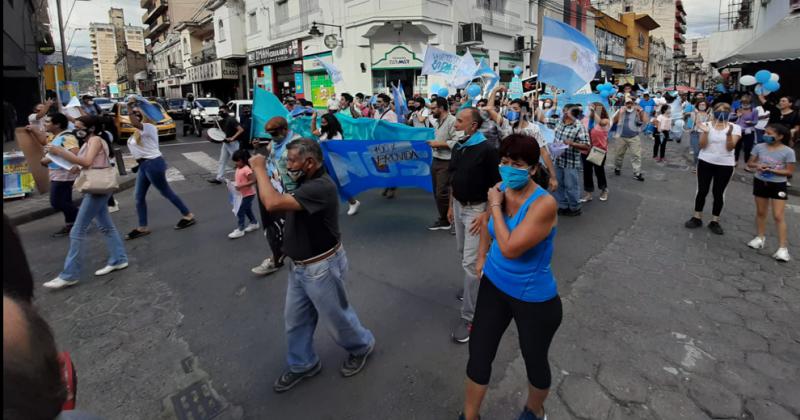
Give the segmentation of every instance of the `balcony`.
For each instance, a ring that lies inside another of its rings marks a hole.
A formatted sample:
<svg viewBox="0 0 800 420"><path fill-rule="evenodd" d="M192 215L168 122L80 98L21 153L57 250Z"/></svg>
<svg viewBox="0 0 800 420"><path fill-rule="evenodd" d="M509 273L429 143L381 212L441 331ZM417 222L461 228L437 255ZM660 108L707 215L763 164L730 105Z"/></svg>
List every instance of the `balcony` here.
<svg viewBox="0 0 800 420"><path fill-rule="evenodd" d="M217 56L215 44L211 44L200 51L192 54L190 61L192 65L197 65L212 61L217 59Z"/></svg>
<svg viewBox="0 0 800 420"><path fill-rule="evenodd" d="M677 10L679 10L682 12L684 12L685 11L682 3L682 0L676 0L675 5Z"/></svg>
<svg viewBox="0 0 800 420"><path fill-rule="evenodd" d="M149 9L151 5L152 5L154 0L140 0L140 7L143 9Z"/></svg>
<svg viewBox="0 0 800 420"><path fill-rule="evenodd" d="M676 31L682 34L686 34L687 30L687 25L685 24L679 23L681 22L676 21L674 27L675 31Z"/></svg>
<svg viewBox="0 0 800 420"><path fill-rule="evenodd" d="M157 18L157 20L150 24L150 25L145 31L145 37L152 40L158 37L164 31L169 28L170 22L168 17L164 15Z"/></svg>
<svg viewBox="0 0 800 420"><path fill-rule="evenodd" d="M154 19L162 15L167 9L167 0L153 0L151 1L153 8L149 12L142 17L142 23L147 24L151 23Z"/></svg>
<svg viewBox="0 0 800 420"><path fill-rule="evenodd" d="M680 11L677 11L676 9L675 16L677 21L683 24L685 24L687 23L685 13Z"/></svg>
<svg viewBox="0 0 800 420"><path fill-rule="evenodd" d="M674 40L677 42L675 43L685 44L686 40L685 36L683 34L676 32L674 35Z"/></svg>

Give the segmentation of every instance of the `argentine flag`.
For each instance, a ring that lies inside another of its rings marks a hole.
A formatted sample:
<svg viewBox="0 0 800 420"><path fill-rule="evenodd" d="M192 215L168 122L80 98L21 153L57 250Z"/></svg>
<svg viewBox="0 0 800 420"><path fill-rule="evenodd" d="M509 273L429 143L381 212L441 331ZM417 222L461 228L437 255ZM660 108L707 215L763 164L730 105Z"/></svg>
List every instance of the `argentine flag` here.
<svg viewBox="0 0 800 420"><path fill-rule="evenodd" d="M539 62L539 80L543 82L564 90L569 94L575 93L593 79L598 69L598 52L595 44L579 31L566 24L545 16L544 21L542 45Z"/></svg>

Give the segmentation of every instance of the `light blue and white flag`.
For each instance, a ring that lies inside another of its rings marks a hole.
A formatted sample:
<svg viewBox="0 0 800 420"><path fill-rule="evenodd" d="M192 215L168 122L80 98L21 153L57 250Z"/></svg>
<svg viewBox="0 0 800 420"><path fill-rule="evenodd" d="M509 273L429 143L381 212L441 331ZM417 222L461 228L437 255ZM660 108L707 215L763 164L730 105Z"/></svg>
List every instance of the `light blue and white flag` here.
<svg viewBox="0 0 800 420"><path fill-rule="evenodd" d="M447 52L436 47L428 46L426 50L423 66L421 72L422 75L439 75L449 79L453 77L457 69L460 58L456 54Z"/></svg>
<svg viewBox="0 0 800 420"><path fill-rule="evenodd" d="M404 91L402 87L402 82L398 80L398 85L396 86L392 85L392 91L393 97L395 104L395 111L397 115L398 119L398 123L403 124L407 121L405 118L409 111L407 104L406 97Z"/></svg>
<svg viewBox="0 0 800 420"><path fill-rule="evenodd" d="M593 79L598 69L598 52L594 43L580 32L566 24L545 16L543 29L542 48L539 61L539 81L549 84L564 90L568 93L575 93Z"/></svg>
<svg viewBox="0 0 800 420"><path fill-rule="evenodd" d="M458 89L466 87L466 85L476 77L475 75L479 68L478 64L475 61L469 50L464 55L460 57L455 73L452 79L448 81L448 84Z"/></svg>
<svg viewBox="0 0 800 420"><path fill-rule="evenodd" d="M484 98L488 97L489 93L493 90L500 78L493 70L489 65L483 57L479 63L478 68L474 75L476 78L480 78L484 81L484 86L482 95Z"/></svg>
<svg viewBox="0 0 800 420"><path fill-rule="evenodd" d="M341 71L332 63L328 63L320 59L319 57L314 60L320 64L320 65L324 67L330 78L333 83L336 84L342 81L343 77Z"/></svg>

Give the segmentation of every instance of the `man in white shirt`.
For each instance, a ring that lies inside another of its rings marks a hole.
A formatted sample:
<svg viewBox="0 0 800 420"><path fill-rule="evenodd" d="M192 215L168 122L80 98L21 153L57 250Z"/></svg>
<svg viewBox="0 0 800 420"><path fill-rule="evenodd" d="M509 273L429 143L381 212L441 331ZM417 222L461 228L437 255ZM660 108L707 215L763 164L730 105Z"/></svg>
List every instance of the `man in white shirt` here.
<svg viewBox="0 0 800 420"><path fill-rule="evenodd" d="M391 100L389 96L385 93L377 94L377 99L375 105L375 109L376 111L373 118L377 120L383 120L396 123L399 121L396 114L391 108Z"/></svg>

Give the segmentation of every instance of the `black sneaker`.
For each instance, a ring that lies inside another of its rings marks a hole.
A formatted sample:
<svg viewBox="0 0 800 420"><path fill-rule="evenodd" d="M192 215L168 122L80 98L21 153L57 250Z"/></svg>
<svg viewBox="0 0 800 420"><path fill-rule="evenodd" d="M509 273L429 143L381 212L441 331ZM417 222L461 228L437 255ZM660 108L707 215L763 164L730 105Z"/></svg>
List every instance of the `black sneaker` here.
<svg viewBox="0 0 800 420"><path fill-rule="evenodd" d="M458 343L467 343L469 340L472 327L472 323L466 320L461 319L455 328L451 335L453 340Z"/></svg>
<svg viewBox="0 0 800 420"><path fill-rule="evenodd" d="M69 235L71 230L72 226L71 224L63 226L60 230L51 234L51 237L56 238L63 237Z"/></svg>
<svg viewBox="0 0 800 420"><path fill-rule="evenodd" d="M214 178L210 179L209 179L206 181L212 184L222 184L222 181L218 179Z"/></svg>
<svg viewBox="0 0 800 420"><path fill-rule="evenodd" d="M125 237L126 240L131 240L144 236L148 235L151 233L148 231L142 231L138 229L132 229Z"/></svg>
<svg viewBox="0 0 800 420"><path fill-rule="evenodd" d="M431 225L427 228L427 229L431 231L442 230L448 230L452 227L450 223L445 221L438 220Z"/></svg>
<svg viewBox="0 0 800 420"><path fill-rule="evenodd" d="M374 349L375 345L373 344L365 354L358 356L350 354L345 362L344 362L340 371L343 377L349 377L353 376L357 374L362 370L365 365L368 358Z"/></svg>
<svg viewBox="0 0 800 420"><path fill-rule="evenodd" d="M318 374L321 370L321 362L318 362L315 366L304 372L296 373L288 370L281 375L273 384L273 390L278 393L281 393L289 390L299 383L302 379L310 378Z"/></svg>
<svg viewBox="0 0 800 420"><path fill-rule="evenodd" d="M614 173L616 176L620 176L621 175L621 171L622 170L614 168L616 169L614 169Z"/></svg>
<svg viewBox="0 0 800 420"><path fill-rule="evenodd" d="M569 210L570 209L564 208L558 208L557 214L560 215L565 215Z"/></svg>
<svg viewBox="0 0 800 420"><path fill-rule="evenodd" d="M176 224L175 229L178 230L184 229L191 226L195 224L196 222L195 218L194 217L190 219L187 219L183 218Z"/></svg>
<svg viewBox="0 0 800 420"><path fill-rule="evenodd" d="M719 223L715 221L711 221L708 225L708 228L715 234L719 235L723 235L724 231Z"/></svg>
<svg viewBox="0 0 800 420"><path fill-rule="evenodd" d="M633 176L634 179L643 182L645 180L642 174L637 174Z"/></svg>
<svg viewBox="0 0 800 420"><path fill-rule="evenodd" d="M582 214L582 210L580 209L573 209L575 210L569 209L571 210L567 210L562 214L565 216L570 217L574 217L579 216Z"/></svg>
<svg viewBox="0 0 800 420"><path fill-rule="evenodd" d="M684 225L687 229L688 228L692 229L701 227L703 223L701 219L695 217L691 217Z"/></svg>

